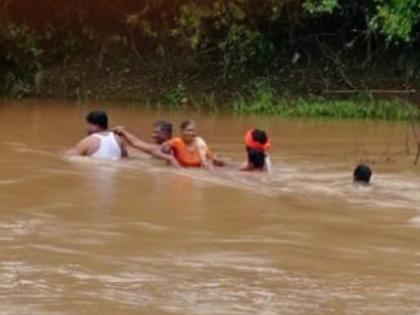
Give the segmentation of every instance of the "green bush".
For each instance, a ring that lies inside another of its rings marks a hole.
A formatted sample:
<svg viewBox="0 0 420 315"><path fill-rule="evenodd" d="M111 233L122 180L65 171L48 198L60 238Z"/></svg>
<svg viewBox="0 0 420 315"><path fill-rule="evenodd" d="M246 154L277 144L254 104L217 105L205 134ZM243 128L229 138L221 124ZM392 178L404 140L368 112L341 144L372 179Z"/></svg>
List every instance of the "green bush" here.
<svg viewBox="0 0 420 315"><path fill-rule="evenodd" d="M246 90L244 95L238 95L236 99L233 102L233 112L240 114L264 114L262 115L276 114L279 108L276 105L276 94L274 90L268 83L263 81L252 83Z"/></svg>
<svg viewBox="0 0 420 315"><path fill-rule="evenodd" d="M165 103L166 103L173 107L179 106L185 98L186 96L186 90L183 84L179 83L177 86L165 92L164 97Z"/></svg>
<svg viewBox="0 0 420 315"><path fill-rule="evenodd" d="M5 75L5 90L7 95L14 97L20 97L28 94L33 87L35 74L42 69L41 58L44 52L40 47L37 37L25 26L11 24L2 30L1 36L4 41L4 45L5 49L0 53L9 66Z"/></svg>

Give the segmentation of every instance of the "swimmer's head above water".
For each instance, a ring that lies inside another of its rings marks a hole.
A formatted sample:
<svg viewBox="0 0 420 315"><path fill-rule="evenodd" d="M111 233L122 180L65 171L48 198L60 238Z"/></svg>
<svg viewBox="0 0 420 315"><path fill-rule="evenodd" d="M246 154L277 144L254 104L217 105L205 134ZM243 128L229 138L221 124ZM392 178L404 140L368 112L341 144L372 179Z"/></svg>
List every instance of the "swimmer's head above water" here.
<svg viewBox="0 0 420 315"><path fill-rule="evenodd" d="M358 164L354 170L353 175L353 179L355 183L365 184L369 184L372 175L372 171L371 169L368 165L364 164Z"/></svg>
<svg viewBox="0 0 420 315"><path fill-rule="evenodd" d="M258 150L265 152L269 150L271 146L271 144L265 131L257 129L250 129L245 135L245 144L247 148Z"/></svg>
<svg viewBox="0 0 420 315"><path fill-rule="evenodd" d="M92 111L86 116L86 120L87 124L86 130L89 135L91 134L100 132L105 131L108 129L108 117L106 112L105 111L95 110L96 111Z"/></svg>
<svg viewBox="0 0 420 315"><path fill-rule="evenodd" d="M271 144L265 131L257 129L252 129L246 132L244 139L247 153L247 162L241 168L241 170L249 171L256 170L267 170L267 158L268 160L267 151L271 148Z"/></svg>
<svg viewBox="0 0 420 315"><path fill-rule="evenodd" d="M170 122L164 121L158 121L154 124L154 128L152 136L156 144L162 144L171 139L172 137L172 125Z"/></svg>

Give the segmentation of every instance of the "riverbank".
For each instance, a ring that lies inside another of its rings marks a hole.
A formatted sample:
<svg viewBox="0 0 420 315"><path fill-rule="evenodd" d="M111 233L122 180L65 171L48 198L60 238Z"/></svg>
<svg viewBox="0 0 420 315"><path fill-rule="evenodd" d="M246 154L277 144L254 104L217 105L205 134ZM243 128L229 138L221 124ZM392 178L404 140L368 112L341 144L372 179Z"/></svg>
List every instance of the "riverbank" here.
<svg viewBox="0 0 420 315"><path fill-rule="evenodd" d="M266 66L259 69L245 65L236 71L230 70L226 72L220 63L208 59L202 62L193 57L174 54L169 57L161 57L154 55L141 56L135 53L131 47L123 46L124 38L119 37L101 44L99 51L94 49L95 45L81 47L82 40L78 38L78 48L73 51L62 44L56 44L51 51L33 34L22 28L13 29L15 37L8 47L10 58L3 63L0 57L0 95L12 98L42 98L71 99L81 101L129 101L144 105L177 108L183 107L204 108L214 111L229 111L239 114L273 115L287 117L318 117L384 119L414 119L420 117L416 89L418 83L413 79L408 82L406 72L398 73L396 69L377 65L374 72L371 68L362 72L357 68L348 67L345 73L338 74L340 67L330 68L325 60L314 60L310 65L297 62L273 63L271 67ZM381 90L381 93L371 94L370 90Z"/></svg>
<svg viewBox="0 0 420 315"><path fill-rule="evenodd" d="M260 115L273 115L281 117L319 117L405 120L419 118L420 110L415 104L416 94L409 90L405 90L399 85L401 93L389 94L373 94L368 92L336 94L323 90L321 84L314 78L294 77L291 69L282 75L253 76L245 75L225 84L209 76L204 76L188 79L185 73L172 76L161 68L153 71L139 67L134 60L126 59L123 64L111 61L99 66L93 57L75 62L52 65L37 72L30 84L24 85L19 81L13 83L9 93L12 98L40 98L73 99L81 102L92 101L126 101L133 102L142 106L181 109L186 107L214 111L227 111L243 115L253 114ZM395 82L384 80L380 83L371 79L373 87L388 86L390 92L395 91ZM332 91L344 88L338 81Z"/></svg>
<svg viewBox="0 0 420 315"><path fill-rule="evenodd" d="M205 75L189 78L189 73L183 72L173 75L165 71L164 67L156 65L155 70L142 67L129 57L120 59L125 62L114 61L111 55L99 65L94 57L63 63L56 63L44 67L26 81L8 79L10 80L2 83L9 88L2 93L11 98L41 98L72 99L80 101L128 101L152 107L182 108L187 107L208 109L212 111L228 111L241 114L274 115L284 117L324 117L347 118L388 119L413 119L420 116L419 107L414 105L416 94L391 81L378 81L371 78L371 85L375 87L386 86L391 91L398 87L401 93L390 96L386 94L357 93L341 94L326 93L321 83L314 77L301 77L303 71L297 70L295 76L292 68L280 75L270 74L263 76L252 74L241 74L225 83L215 76ZM331 90L337 90L344 87L338 80Z"/></svg>
<svg viewBox="0 0 420 315"><path fill-rule="evenodd" d="M235 1L183 2L102 1L88 2L79 1L43 0L42 3L27 1L6 1L0 8L0 95L15 98L29 97L86 100L134 101L139 103L175 107L183 106L208 107L214 110L229 110L236 113L290 116L319 116L405 119L415 117L417 110L406 104L418 96L409 94L420 87L420 60L417 52L420 41L415 31L419 14L405 14L417 10L415 5L407 3L402 11L399 6L379 5L375 2L339 4L335 0L317 5L312 0L287 2L281 5L276 2ZM371 90L382 90L386 95L369 95ZM349 94L336 96L338 90ZM390 100L389 93L400 98Z"/></svg>

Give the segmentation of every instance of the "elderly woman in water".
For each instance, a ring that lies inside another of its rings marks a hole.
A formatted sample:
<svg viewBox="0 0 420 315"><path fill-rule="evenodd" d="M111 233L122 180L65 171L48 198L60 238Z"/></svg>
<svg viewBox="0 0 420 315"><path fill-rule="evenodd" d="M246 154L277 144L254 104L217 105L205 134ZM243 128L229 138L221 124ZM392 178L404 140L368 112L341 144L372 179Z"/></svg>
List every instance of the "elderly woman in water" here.
<svg viewBox="0 0 420 315"><path fill-rule="evenodd" d="M221 161L215 160L211 152L203 138L197 136L197 126L194 120L186 120L181 124L180 129L181 133L179 137L176 137L168 141L162 145L162 149L166 151L171 151L173 155L180 165L184 167L201 167L209 169L214 165L217 166L222 166L225 164Z"/></svg>
<svg viewBox="0 0 420 315"><path fill-rule="evenodd" d="M271 164L268 154L269 149L271 148L271 144L265 131L257 129L252 129L247 131L244 137L247 155L247 161L241 166L240 170L245 171L269 171Z"/></svg>

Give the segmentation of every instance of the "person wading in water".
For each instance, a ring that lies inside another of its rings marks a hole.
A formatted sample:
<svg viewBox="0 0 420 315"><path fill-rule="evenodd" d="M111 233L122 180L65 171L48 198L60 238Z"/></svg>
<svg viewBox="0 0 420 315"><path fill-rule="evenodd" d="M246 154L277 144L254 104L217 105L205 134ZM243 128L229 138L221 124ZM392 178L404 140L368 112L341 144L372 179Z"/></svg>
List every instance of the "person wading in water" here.
<svg viewBox="0 0 420 315"><path fill-rule="evenodd" d="M372 171L370 167L368 165L364 164L360 164L358 165L357 165L353 172L353 181L358 184L367 185L371 182L370 181L372 175Z"/></svg>
<svg viewBox="0 0 420 315"><path fill-rule="evenodd" d="M154 123L153 127L154 127L152 135L153 141L154 139L155 144L160 145L172 139L173 128L171 123L163 120Z"/></svg>
<svg viewBox="0 0 420 315"><path fill-rule="evenodd" d="M83 139L69 151L69 155L84 156L88 156L96 159L107 160L118 160L127 157L127 152L125 146L120 137L116 135L108 129L108 117L106 112L96 110L89 113L86 117L86 121L87 125L86 130L88 136Z"/></svg>
<svg viewBox="0 0 420 315"><path fill-rule="evenodd" d="M116 134L124 139L129 145L138 150L154 157L160 159L167 161L171 166L179 167L179 164L175 158L171 154L171 150L163 150L162 144L172 138L172 126L169 122L163 121L157 121L154 125L152 136L155 143L153 144L148 143L140 139L130 132L123 126L118 126L112 129Z"/></svg>
<svg viewBox="0 0 420 315"><path fill-rule="evenodd" d="M162 149L166 152L170 151L182 167L201 167L209 169L214 165L217 166L224 166L223 161L215 160L206 143L202 138L197 136L197 132L196 123L192 120L186 120L180 125L181 135L168 141L162 145Z"/></svg>
<svg viewBox="0 0 420 315"><path fill-rule="evenodd" d="M271 147L271 144L265 131L257 129L252 129L247 131L244 137L247 155L247 160L242 166L239 170L246 171L269 171L270 169L271 163L268 156L268 151Z"/></svg>
<svg viewBox="0 0 420 315"><path fill-rule="evenodd" d="M208 146L204 140L196 135L196 128L195 122L191 121L184 122L181 127L181 137L172 138L172 124L165 121L159 121L154 124L154 129L152 135L155 144L150 144L145 142L137 137L122 126L115 127L113 130L125 140L132 147L156 157L171 155L174 160L167 160L172 166L195 167L201 167L210 168L213 164L217 166L223 166L224 162L210 159L207 153L209 153Z"/></svg>

